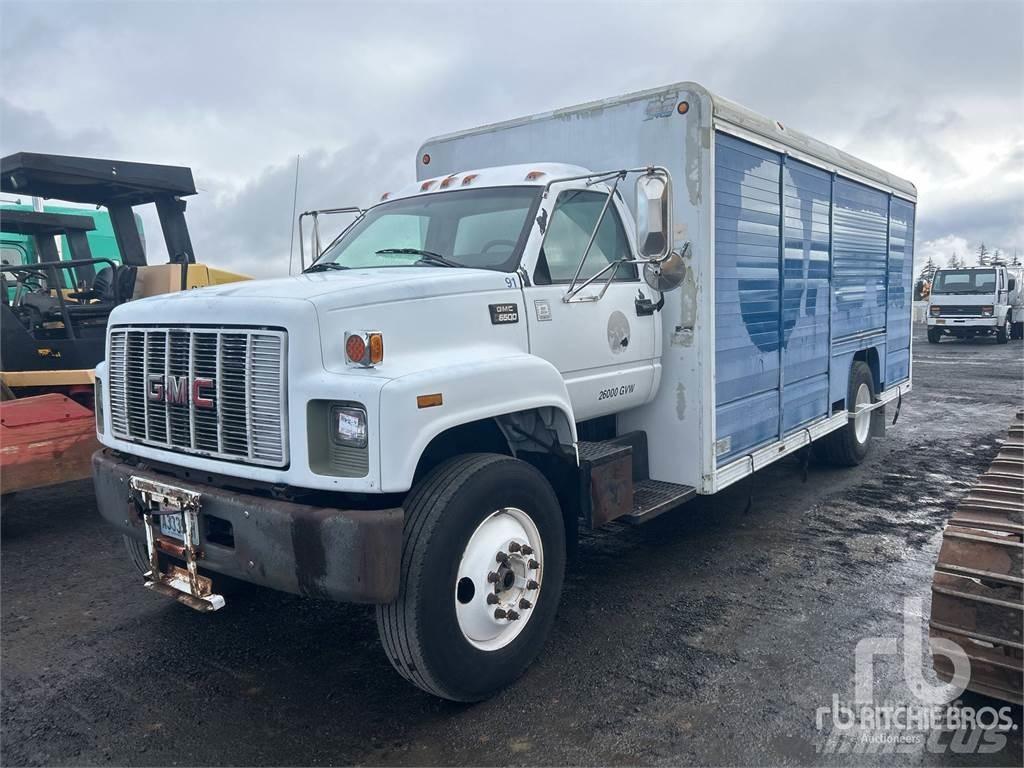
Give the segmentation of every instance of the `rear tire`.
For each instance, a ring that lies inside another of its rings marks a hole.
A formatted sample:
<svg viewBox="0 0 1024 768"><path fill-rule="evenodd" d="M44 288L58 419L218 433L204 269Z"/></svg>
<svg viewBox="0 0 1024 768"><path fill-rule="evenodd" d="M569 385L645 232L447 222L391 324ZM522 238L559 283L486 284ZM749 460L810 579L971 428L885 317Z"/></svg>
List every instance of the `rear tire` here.
<svg viewBox="0 0 1024 768"><path fill-rule="evenodd" d="M928 342L934 344L939 344L941 337L941 332L937 329L932 328L927 330L927 334Z"/></svg>
<svg viewBox="0 0 1024 768"><path fill-rule="evenodd" d="M432 470L415 486L406 500L399 596L394 602L377 607L378 633L390 662L403 677L430 694L450 700L468 702L487 698L519 677L541 650L553 623L563 582L565 562L565 529L559 504L547 480L530 464L498 454L473 454L454 457ZM514 606L518 619L508 620L494 614ZM524 555L520 547L531 542L533 551Z"/></svg>
<svg viewBox="0 0 1024 768"><path fill-rule="evenodd" d="M871 438L870 431L871 411L866 411L849 420L846 425L821 439L821 456L826 462L839 466L851 467L860 464L867 456ZM847 397L848 409L856 410L858 405L864 405L874 401L874 383L870 367L865 362L857 360L851 366Z"/></svg>

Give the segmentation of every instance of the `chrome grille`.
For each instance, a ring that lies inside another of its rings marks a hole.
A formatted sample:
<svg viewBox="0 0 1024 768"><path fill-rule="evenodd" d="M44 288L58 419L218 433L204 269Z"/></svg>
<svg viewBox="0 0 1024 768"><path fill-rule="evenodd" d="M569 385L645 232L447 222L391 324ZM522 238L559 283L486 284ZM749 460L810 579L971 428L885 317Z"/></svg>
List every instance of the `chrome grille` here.
<svg viewBox="0 0 1024 768"><path fill-rule="evenodd" d="M112 431L116 437L181 452L269 466L282 466L287 463L286 387L285 383L286 333L282 331L225 328L122 326L110 330L107 354ZM202 407L205 400L212 400L212 406Z"/></svg>

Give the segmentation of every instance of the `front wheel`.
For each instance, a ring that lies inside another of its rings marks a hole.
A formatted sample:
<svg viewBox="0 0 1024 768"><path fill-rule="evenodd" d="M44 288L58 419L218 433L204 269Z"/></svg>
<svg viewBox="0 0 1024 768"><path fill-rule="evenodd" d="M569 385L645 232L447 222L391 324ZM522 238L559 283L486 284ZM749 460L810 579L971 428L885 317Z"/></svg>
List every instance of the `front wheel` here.
<svg viewBox="0 0 1024 768"><path fill-rule="evenodd" d="M840 466L855 466L861 463L867 455L870 441L872 411L869 407L873 401L874 383L870 367L864 361L854 361L851 367L848 387L847 408L855 415L842 427L821 439L821 453L827 462Z"/></svg>
<svg viewBox="0 0 1024 768"><path fill-rule="evenodd" d="M929 343L936 344L940 343L941 336L941 332L936 328L929 328L927 332L927 338Z"/></svg>
<svg viewBox="0 0 1024 768"><path fill-rule="evenodd" d="M470 454L448 460L424 476L406 499L399 597L394 602L377 607L377 629L390 662L403 677L434 696L457 701L475 701L487 698L519 677L539 653L553 624L563 582L565 562L565 530L559 504L548 482L532 465L496 454Z"/></svg>
<svg viewBox="0 0 1024 768"><path fill-rule="evenodd" d="M1002 326L996 330L996 342L999 344L1004 344L1008 343L1011 330L1011 324L1009 315L1007 315Z"/></svg>

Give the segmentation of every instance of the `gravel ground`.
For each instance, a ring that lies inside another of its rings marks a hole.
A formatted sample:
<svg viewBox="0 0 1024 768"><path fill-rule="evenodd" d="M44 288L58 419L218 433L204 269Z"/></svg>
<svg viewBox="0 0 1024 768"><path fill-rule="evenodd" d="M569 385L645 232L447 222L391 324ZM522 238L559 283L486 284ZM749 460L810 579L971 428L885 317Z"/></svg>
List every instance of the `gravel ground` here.
<svg viewBox="0 0 1024 768"><path fill-rule="evenodd" d="M928 343L915 339L915 388L884 440L875 440L869 460L854 471L811 466L805 483L797 460L785 460L713 498L703 498L643 526L587 534L577 566L569 574L558 620L544 654L521 681L489 702L467 707L438 701L401 682L377 643L371 608L308 601L252 588L230 596L225 611L202 616L142 588L115 532L100 522L88 482L20 495L2 509L1 764L230 765L406 764L802 764L1021 765L1021 722L994 754L934 754L918 742L895 755L816 752L815 709L853 696L854 647L864 636L901 637L904 598L920 597L927 617L931 577L944 523L968 484L989 464L1021 398L1022 344L996 346L993 341ZM898 657L876 663L876 701L913 702Z"/></svg>

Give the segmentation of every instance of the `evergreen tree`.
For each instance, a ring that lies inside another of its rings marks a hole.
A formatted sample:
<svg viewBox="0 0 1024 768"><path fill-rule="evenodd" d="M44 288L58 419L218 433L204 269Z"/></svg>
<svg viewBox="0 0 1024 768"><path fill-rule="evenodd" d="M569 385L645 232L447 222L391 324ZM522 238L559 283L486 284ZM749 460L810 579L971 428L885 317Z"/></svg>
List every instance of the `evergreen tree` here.
<svg viewBox="0 0 1024 768"><path fill-rule="evenodd" d="M937 266L931 256L929 256L919 275L918 280L930 285L934 277L934 275L937 270Z"/></svg>
<svg viewBox="0 0 1024 768"><path fill-rule="evenodd" d="M991 256L983 241L979 246L976 252L977 260L979 266L989 266L991 263Z"/></svg>
<svg viewBox="0 0 1024 768"><path fill-rule="evenodd" d="M1021 266L1022 263L1020 258L1016 249L1014 251L1010 264L1013 266Z"/></svg>
<svg viewBox="0 0 1024 768"><path fill-rule="evenodd" d="M991 264L1004 264L1004 259L1001 253L1000 249L996 248L991 256Z"/></svg>
<svg viewBox="0 0 1024 768"><path fill-rule="evenodd" d="M961 269L964 265L955 251L950 258L949 263L949 267L953 269Z"/></svg>

